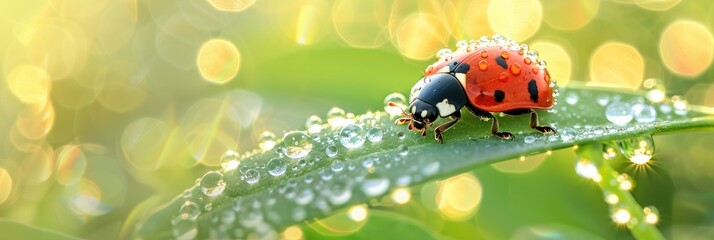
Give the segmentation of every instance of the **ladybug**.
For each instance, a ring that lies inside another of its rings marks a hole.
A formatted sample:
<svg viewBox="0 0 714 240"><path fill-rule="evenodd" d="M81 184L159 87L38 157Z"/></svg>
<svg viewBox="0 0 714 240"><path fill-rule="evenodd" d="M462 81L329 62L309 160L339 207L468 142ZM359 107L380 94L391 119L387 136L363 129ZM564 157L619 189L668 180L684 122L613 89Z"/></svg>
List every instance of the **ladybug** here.
<svg viewBox="0 0 714 240"><path fill-rule="evenodd" d="M443 143L442 134L457 123L461 117L460 109L464 107L470 112L484 121L492 120L491 132L494 136L504 139L514 139L514 134L499 131L499 123L492 113L497 112L513 115L530 114L530 127L545 134L552 134L556 132L552 127L539 125L538 116L534 109L551 109L554 105L557 94L555 80L551 79L544 60L538 59L537 51L528 49L526 44L520 44L497 34L490 38L484 36L477 41L458 41L456 50L442 49L437 54L437 62L427 67L423 77L411 88L409 111L403 111L404 117L397 120L397 124L408 124L410 130L421 132L422 136L426 136L427 127L432 125L440 116L451 120L436 127L433 133L437 142ZM389 106L397 106L393 102Z"/></svg>

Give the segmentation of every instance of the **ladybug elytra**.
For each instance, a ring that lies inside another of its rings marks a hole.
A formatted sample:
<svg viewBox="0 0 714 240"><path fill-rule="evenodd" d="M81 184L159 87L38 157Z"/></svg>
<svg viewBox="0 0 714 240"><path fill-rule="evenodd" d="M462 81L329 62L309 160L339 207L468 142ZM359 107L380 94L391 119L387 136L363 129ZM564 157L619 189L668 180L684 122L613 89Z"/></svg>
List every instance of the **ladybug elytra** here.
<svg viewBox="0 0 714 240"><path fill-rule="evenodd" d="M437 62L427 67L424 76L412 88L407 111L403 112L404 117L397 120L397 124L409 124L408 129L421 132L425 136L427 127L432 125L439 117L450 118L450 121L436 127L434 131L435 138L439 143L443 142L442 133L456 124L461 117L460 109L464 107L483 121L492 120L491 134L504 139L514 139L513 134L499 131L498 119L494 117L493 112L500 112L511 115L530 114L530 127L543 133L556 133L554 129L548 126L539 126L538 116L534 109L548 109L553 107L557 93L554 89L555 81L551 80L544 60L539 60L536 50L529 50L526 44L521 45L497 34L490 38L484 36L477 41L472 40L468 43L464 41L458 41L456 51L452 52L448 49L441 49L437 55Z"/></svg>

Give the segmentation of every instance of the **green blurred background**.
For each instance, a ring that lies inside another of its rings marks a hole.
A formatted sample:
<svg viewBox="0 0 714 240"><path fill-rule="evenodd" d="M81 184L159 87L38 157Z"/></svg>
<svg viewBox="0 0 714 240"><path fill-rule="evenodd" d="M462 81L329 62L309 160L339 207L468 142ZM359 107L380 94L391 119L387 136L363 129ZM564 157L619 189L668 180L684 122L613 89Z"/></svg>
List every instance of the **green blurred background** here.
<svg viewBox="0 0 714 240"><path fill-rule="evenodd" d="M242 152L256 148L256 138L266 130L280 135L285 130L304 128L305 118L337 106L354 113L383 109L383 97L392 92L407 93L440 48L453 47L456 41L497 33L528 44L548 61L551 74L563 86L576 83L638 89L645 79L656 79L670 95L682 95L690 104L714 106L714 84L710 67L714 53L714 1L649 0L538 0L502 1L474 0L177 0L30 0L0 2L0 46L2 69L0 99L0 217L89 239L130 238L135 227L151 210L186 189L207 170L217 168L220 156L229 148ZM287 239L345 236L357 238L399 237L393 229L402 229L420 237L509 239L588 235L610 239L631 237L625 228L612 222L598 187L575 176L572 149L501 163L443 181L432 182L409 189L392 198L406 200L404 204L370 210L370 219L357 223L330 218L290 228L280 236ZM714 239L714 166L711 134L686 133L656 138L657 147L652 168L644 171L622 166L638 183L633 192L643 206L655 205L661 213L660 227L668 237Z"/></svg>

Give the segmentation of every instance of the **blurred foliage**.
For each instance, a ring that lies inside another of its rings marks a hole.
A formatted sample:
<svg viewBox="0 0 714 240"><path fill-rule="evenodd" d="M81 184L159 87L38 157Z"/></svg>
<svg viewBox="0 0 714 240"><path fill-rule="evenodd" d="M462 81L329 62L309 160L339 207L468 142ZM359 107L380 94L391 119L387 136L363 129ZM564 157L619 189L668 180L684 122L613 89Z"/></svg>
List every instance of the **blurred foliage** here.
<svg viewBox="0 0 714 240"><path fill-rule="evenodd" d="M227 148L243 152L257 147L257 137L266 129L281 135L281 131L301 128L307 116L338 106L352 112L381 109L384 96L392 91L406 93L438 50L461 40L499 33L540 48L555 78L562 83L577 82L631 89L639 88L645 79L654 78L668 95L680 95L691 104L714 107L714 84L710 68L714 51L714 2L701 0L503 1L473 0L462 1L442 0L300 0L296 1L158 0L35 0L0 2L1 62L0 107L0 136L5 136L0 149L0 217L82 238L97 239L128 235L146 214L190 185L208 169L215 169ZM560 229L575 231L573 227L548 225L553 218L577 221L608 237L628 238L626 231L607 220L601 194L590 185L573 179L572 155L556 152L538 168L520 173L505 173L489 166L475 170L485 190L483 202L503 213L503 219L446 220L418 200L392 210L431 227L429 231L455 238L533 237L529 233ZM656 204L662 213L669 212L657 202L672 198L671 215L661 217L673 227L663 230L672 236L710 238L714 235L714 206L711 134L691 133L658 137L653 169L634 175L639 185L632 192L643 205ZM572 184L573 191L544 194L534 190L561 184ZM411 190L433 199L433 183ZM570 209L563 217L542 209ZM502 199L531 200L512 205ZM534 208L531 202L543 202L544 208ZM481 222L489 222L488 235ZM316 236L306 230L304 236Z"/></svg>

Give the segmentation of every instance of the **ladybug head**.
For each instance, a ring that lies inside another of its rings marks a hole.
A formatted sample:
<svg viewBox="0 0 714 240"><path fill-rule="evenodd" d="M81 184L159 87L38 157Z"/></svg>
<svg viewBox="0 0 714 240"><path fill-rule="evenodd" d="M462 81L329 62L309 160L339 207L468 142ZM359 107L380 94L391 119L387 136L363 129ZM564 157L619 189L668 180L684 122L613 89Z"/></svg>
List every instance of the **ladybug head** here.
<svg viewBox="0 0 714 240"><path fill-rule="evenodd" d="M415 99L409 107L409 112L403 112L404 117L397 120L397 123L408 123L408 129L421 132L423 136L427 134L426 133L427 127L432 125L434 121L438 118L439 114L438 109L434 106L418 99Z"/></svg>

